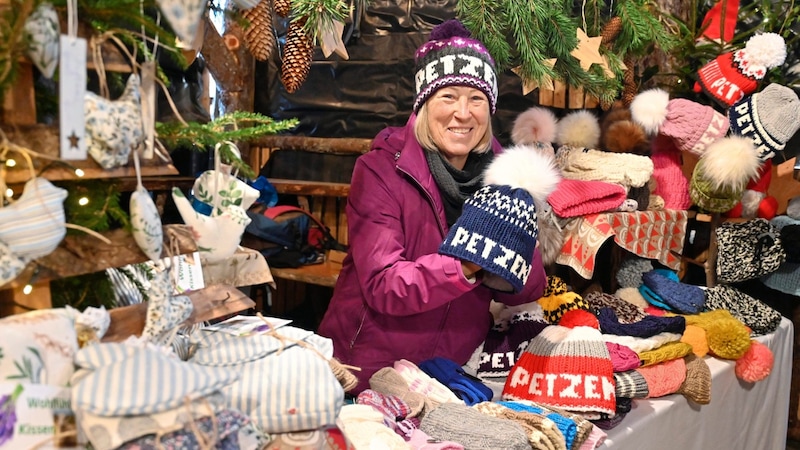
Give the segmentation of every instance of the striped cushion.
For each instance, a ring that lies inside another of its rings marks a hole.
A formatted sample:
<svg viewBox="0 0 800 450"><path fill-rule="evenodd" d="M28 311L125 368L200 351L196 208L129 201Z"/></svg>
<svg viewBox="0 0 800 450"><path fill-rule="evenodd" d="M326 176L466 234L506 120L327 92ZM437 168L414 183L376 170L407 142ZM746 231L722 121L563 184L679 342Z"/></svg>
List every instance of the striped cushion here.
<svg viewBox="0 0 800 450"><path fill-rule="evenodd" d="M198 348L191 360L198 364L213 366L225 366L247 362L262 358L283 348L296 345L292 340L304 340L312 336L313 332L294 327L284 326L278 331L279 335L290 339L283 342L273 336L256 334L245 336L236 336L229 333L201 330L192 335L192 341L198 344Z"/></svg>
<svg viewBox="0 0 800 450"><path fill-rule="evenodd" d="M73 408L102 416L135 415L160 412L183 404L186 399L193 400L203 397L232 383L239 377L236 371L221 367L209 367L182 361L152 350L138 351L128 357L99 368L85 377L73 388L72 397Z"/></svg>
<svg viewBox="0 0 800 450"><path fill-rule="evenodd" d="M4 242L14 254L26 262L50 254L58 245L66 233L63 203L68 194L66 190L55 186L44 178L34 178L26 182L22 195L15 203L0 209L0 241Z"/></svg>
<svg viewBox="0 0 800 450"><path fill-rule="evenodd" d="M149 351L142 347L138 347L121 343L99 343L81 348L74 357L74 364L80 368L94 370L128 358L136 354Z"/></svg>
<svg viewBox="0 0 800 450"><path fill-rule="evenodd" d="M227 397L230 407L245 412L256 425L266 433L285 433L319 428L325 425L334 424L344 399L344 391L326 361L314 352L294 345L278 353L233 367L241 376L239 380L223 390Z"/></svg>

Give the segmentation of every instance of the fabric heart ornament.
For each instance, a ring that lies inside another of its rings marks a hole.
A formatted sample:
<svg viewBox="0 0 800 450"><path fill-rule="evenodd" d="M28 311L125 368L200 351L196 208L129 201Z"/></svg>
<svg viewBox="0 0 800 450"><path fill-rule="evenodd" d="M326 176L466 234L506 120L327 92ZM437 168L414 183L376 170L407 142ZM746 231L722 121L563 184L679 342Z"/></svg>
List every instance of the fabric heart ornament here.
<svg viewBox="0 0 800 450"><path fill-rule="evenodd" d="M178 38L184 42L192 42L194 39L203 13L204 13L207 1L203 0L158 0L158 4L165 17Z"/></svg>
<svg viewBox="0 0 800 450"><path fill-rule="evenodd" d="M131 149L139 147L144 141L143 125L141 115L140 92L140 83L138 75L134 74L129 77L123 94L116 100L112 101L90 92L85 95L84 104L87 149L91 157L104 169L110 169L128 164Z"/></svg>
<svg viewBox="0 0 800 450"><path fill-rule="evenodd" d="M132 229L132 234L135 241L142 251L151 260L158 260L161 256L163 248L163 231L161 219L156 206L150 194L143 185L141 179L141 173L138 155L138 150L134 150L134 159L137 178L137 189L132 193L130 198L129 207Z"/></svg>
<svg viewBox="0 0 800 450"><path fill-rule="evenodd" d="M18 200L10 205L0 208L0 239L14 256L26 263L49 254L56 248L66 234L65 218L63 202L67 196L67 190L55 186L43 178L33 178L25 184L22 194Z"/></svg>
<svg viewBox="0 0 800 450"><path fill-rule="evenodd" d="M208 205L219 205L213 214L220 214L226 207L234 205L246 210L257 200L260 194L259 191L232 175L216 170L209 170L202 173L196 180L193 186L193 195L196 200Z"/></svg>
<svg viewBox="0 0 800 450"><path fill-rule="evenodd" d="M26 20L24 27L24 33L28 43L27 54L33 63L46 78L52 78L59 60L59 42L60 28L58 14L51 3L41 3Z"/></svg>
<svg viewBox="0 0 800 450"><path fill-rule="evenodd" d="M179 188L173 188L172 193L173 200L184 222L191 227L198 250L203 258L209 263L221 261L233 255L238 247L245 228L251 221L242 207L231 205L223 209L221 214L217 215L207 216L197 212Z"/></svg>
<svg viewBox="0 0 800 450"><path fill-rule="evenodd" d="M237 157L241 158L241 154L234 142L227 141L216 144L214 155L214 169L203 172L196 180L193 186L194 208L205 215L220 215L225 208L233 205L238 206L246 210L259 198L260 192L239 179L235 175L230 173L231 168L222 164L221 159L221 147L225 144Z"/></svg>
<svg viewBox="0 0 800 450"><path fill-rule="evenodd" d="M181 295L173 295L174 287L170 275L170 271L168 266L159 261L154 268L155 275L148 291L149 297L146 316L145 326L142 333L142 338L159 345L170 345L173 337L179 326L188 319L193 310L193 304L187 296Z"/></svg>

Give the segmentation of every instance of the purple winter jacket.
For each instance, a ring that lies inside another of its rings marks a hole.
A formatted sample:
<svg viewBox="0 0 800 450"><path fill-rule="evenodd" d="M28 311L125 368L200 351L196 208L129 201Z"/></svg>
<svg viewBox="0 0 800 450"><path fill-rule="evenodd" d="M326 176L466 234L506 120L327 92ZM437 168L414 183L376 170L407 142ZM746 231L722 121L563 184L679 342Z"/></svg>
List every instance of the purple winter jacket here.
<svg viewBox="0 0 800 450"><path fill-rule="evenodd" d="M374 139L371 151L358 159L353 172L350 193L346 209L350 246L328 308L317 332L333 340L334 356L342 362L363 369L353 373L359 378L359 385L349 392L356 394L369 387L368 380L377 371L402 358L417 363L436 356L444 357L463 365L486 336L493 323L489 309L491 299L511 305L535 301L541 297L546 283L546 275L537 249L526 287L518 294L501 293L465 279L458 259L438 254L438 249L448 231L441 197L421 147L413 136L413 115L405 126L384 129ZM495 139L493 143L495 153L503 150Z"/></svg>

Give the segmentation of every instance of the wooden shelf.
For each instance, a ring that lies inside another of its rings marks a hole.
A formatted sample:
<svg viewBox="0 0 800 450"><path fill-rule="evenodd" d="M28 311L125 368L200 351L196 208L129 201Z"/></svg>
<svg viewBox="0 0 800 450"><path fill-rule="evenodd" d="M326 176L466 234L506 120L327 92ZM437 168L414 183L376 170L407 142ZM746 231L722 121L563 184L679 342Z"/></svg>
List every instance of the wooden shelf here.
<svg viewBox="0 0 800 450"><path fill-rule="evenodd" d="M38 271L34 281L39 284L54 280L97 272L109 268L120 267L130 264L145 262L150 260L140 249L129 232L123 229L119 229L101 234L112 242L107 244L95 237L87 234L68 235L52 253L29 264L16 279L0 287L0 289L14 289L19 288L30 282L37 267ZM164 225L165 250L172 238L177 245L179 254L193 253L197 248L188 227L184 225Z"/></svg>
<svg viewBox="0 0 800 450"><path fill-rule="evenodd" d="M35 170L40 175L52 181L102 179L120 179L129 178L135 180L136 175L132 156L127 165L112 169L105 169L100 166L91 158L83 160L65 161L68 166L61 162L41 159L34 161ZM5 133L9 141L17 145L31 149L48 157L59 158L59 144L58 127L38 124L12 127L6 126L0 127ZM168 156L166 162L160 158L156 157L140 161L142 177L178 175L178 171ZM24 158L15 158L18 164L13 168L7 168L5 180L8 185L21 184L30 179L30 170ZM81 178L75 174L75 169L81 169L85 173Z"/></svg>
<svg viewBox="0 0 800 450"><path fill-rule="evenodd" d="M270 268L273 277L306 283L329 287L334 287L338 278L342 266L338 263L326 260L324 263L318 264L307 265L297 268Z"/></svg>

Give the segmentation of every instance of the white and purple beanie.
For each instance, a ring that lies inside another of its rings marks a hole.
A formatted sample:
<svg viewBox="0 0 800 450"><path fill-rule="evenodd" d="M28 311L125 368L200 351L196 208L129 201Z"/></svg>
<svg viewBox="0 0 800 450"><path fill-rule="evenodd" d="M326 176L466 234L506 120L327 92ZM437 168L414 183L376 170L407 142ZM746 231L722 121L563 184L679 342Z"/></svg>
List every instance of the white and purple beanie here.
<svg viewBox="0 0 800 450"><path fill-rule="evenodd" d="M458 19L452 19L438 25L432 30L429 40L415 52L415 97L413 110L416 114L424 102L437 90L446 86L469 86L481 90L489 100L491 113L495 113L498 94L497 79L494 60L480 41L471 38L471 34Z"/></svg>

